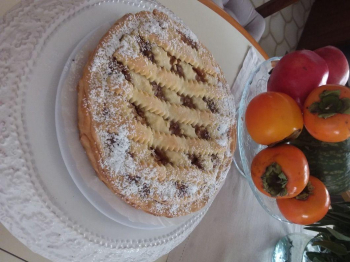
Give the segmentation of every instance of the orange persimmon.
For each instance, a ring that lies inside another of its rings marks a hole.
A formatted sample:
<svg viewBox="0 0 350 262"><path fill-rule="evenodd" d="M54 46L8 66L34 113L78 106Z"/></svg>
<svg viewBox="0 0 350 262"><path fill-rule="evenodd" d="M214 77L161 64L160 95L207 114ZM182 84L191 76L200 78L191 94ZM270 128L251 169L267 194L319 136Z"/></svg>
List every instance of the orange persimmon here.
<svg viewBox="0 0 350 262"><path fill-rule="evenodd" d="M309 177L309 168L307 160L302 151L291 145L280 145L278 146L264 149L257 154L254 158L251 165L251 173L253 182L259 191L268 196L276 198L291 198L296 196L306 187Z"/></svg>
<svg viewBox="0 0 350 262"><path fill-rule="evenodd" d="M326 214L329 208L330 204L330 197L328 191L323 183L316 177L310 176L308 184L301 194L296 197L287 199L277 199L277 204L281 212L287 220L293 223L304 225L312 224L322 219Z"/></svg>
<svg viewBox="0 0 350 262"><path fill-rule="evenodd" d="M324 85L313 90L306 99L304 106L304 123L307 130L313 137L321 141L328 142L340 142L350 138L350 89L344 86L338 85Z"/></svg>
<svg viewBox="0 0 350 262"><path fill-rule="evenodd" d="M248 132L254 141L259 144L268 145L274 144L286 140L297 137L300 133L303 127L303 120L302 113L297 103L292 98L285 94L277 92L266 92L260 94L252 99L247 108L245 115L245 121Z"/></svg>

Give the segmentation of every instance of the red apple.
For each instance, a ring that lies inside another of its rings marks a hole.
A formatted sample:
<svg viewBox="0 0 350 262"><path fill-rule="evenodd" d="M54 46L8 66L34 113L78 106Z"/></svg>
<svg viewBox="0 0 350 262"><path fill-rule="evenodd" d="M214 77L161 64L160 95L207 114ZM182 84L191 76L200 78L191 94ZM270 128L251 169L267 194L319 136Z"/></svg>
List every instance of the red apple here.
<svg viewBox="0 0 350 262"><path fill-rule="evenodd" d="M313 52L315 52L325 60L328 66L329 70L329 74L327 82L327 84L334 84L345 85L348 80L349 76L349 65L347 60L345 56L342 51L337 48L333 46L327 46L318 49Z"/></svg>
<svg viewBox="0 0 350 262"><path fill-rule="evenodd" d="M314 52L309 50L302 50L293 52L286 55L279 61L273 70L267 85L267 90L270 91L281 92L290 96L302 107L304 102L311 91L317 87L326 84L329 72L327 64L323 58L322 58Z"/></svg>

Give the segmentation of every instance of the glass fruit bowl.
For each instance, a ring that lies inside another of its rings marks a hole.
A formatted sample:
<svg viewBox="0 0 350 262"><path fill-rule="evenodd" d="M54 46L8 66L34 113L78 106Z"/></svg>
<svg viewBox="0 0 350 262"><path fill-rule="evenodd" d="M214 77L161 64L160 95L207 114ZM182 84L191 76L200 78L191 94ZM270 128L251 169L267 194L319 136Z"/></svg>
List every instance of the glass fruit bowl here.
<svg viewBox="0 0 350 262"><path fill-rule="evenodd" d="M242 96L240 101L238 113L238 148L239 152L236 152L234 161L239 171L246 177L253 192L258 201L265 210L273 217L280 221L291 223L287 220L286 220L279 210L275 199L267 196L258 191L253 182L251 176L251 171L250 167L253 159L256 154L263 149L267 147L266 146L255 143L250 136L246 128L245 121L245 114L247 106L252 99L259 94L267 91L267 82L274 65L281 57L273 57L260 64L251 74L244 88ZM259 112L255 113L259 115Z"/></svg>

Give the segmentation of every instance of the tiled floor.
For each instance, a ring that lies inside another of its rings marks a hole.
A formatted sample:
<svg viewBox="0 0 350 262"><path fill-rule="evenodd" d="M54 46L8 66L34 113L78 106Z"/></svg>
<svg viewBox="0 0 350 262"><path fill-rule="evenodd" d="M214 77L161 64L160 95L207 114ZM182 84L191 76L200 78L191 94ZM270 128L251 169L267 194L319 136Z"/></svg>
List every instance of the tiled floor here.
<svg viewBox="0 0 350 262"><path fill-rule="evenodd" d="M304 27L312 5L315 0L301 0L296 3L285 8L269 17L265 18L266 24L265 31L259 43L262 47L267 53L270 57L275 56L281 56L288 52L295 50L296 47ZM269 0L250 0L256 8Z"/></svg>

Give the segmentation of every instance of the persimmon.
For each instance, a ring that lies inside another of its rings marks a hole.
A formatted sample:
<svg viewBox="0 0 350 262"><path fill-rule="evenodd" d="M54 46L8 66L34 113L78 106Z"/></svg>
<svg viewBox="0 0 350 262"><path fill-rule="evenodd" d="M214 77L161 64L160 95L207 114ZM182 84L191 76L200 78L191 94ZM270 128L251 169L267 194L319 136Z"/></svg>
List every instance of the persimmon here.
<svg viewBox="0 0 350 262"><path fill-rule="evenodd" d="M306 187L309 177L309 168L306 157L301 150L291 145L281 145L263 149L254 158L251 165L251 171L252 179L255 185L260 192L268 196L275 198L291 198L297 196Z"/></svg>
<svg viewBox="0 0 350 262"><path fill-rule="evenodd" d="M293 223L304 225L312 224L322 219L326 214L329 208L330 204L330 197L328 192L324 184L316 177L310 176L308 185L304 189L301 194L293 198L285 199L277 199L277 204L281 212L287 220Z"/></svg>
<svg viewBox="0 0 350 262"><path fill-rule="evenodd" d="M245 121L248 132L254 141L257 143L265 145L269 145L295 138L299 135L303 127L303 120L302 113L298 105L292 98L285 94L277 92L266 92L260 94L252 99L248 105L245 115Z"/></svg>
<svg viewBox="0 0 350 262"><path fill-rule="evenodd" d="M324 85L313 90L306 99L304 106L304 123L307 130L313 137L321 141L328 142L340 142L350 138L350 89L344 86L338 85Z"/></svg>

